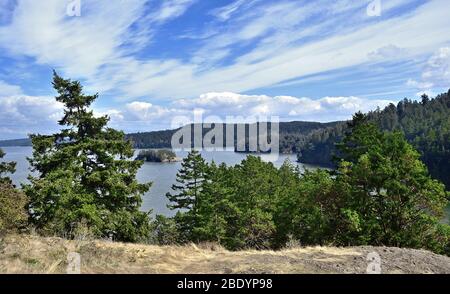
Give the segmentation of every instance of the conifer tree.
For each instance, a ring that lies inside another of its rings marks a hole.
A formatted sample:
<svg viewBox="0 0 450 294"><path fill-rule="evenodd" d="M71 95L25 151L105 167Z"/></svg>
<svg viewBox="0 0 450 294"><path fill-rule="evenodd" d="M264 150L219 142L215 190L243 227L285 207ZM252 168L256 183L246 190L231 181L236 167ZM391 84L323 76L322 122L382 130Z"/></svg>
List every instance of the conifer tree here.
<svg viewBox="0 0 450 294"><path fill-rule="evenodd" d="M198 202L203 189L203 185L205 181L207 164L200 154L197 150L193 150L183 160L181 164L181 168L178 172L176 178L176 184L172 185L172 189L175 193L167 193L166 196L171 203L167 206L173 210L178 210L175 220L180 227L180 230L189 241L193 238L192 231L196 221L198 205Z"/></svg>
<svg viewBox="0 0 450 294"><path fill-rule="evenodd" d="M205 180L205 174L207 165L205 161L197 150L193 150L183 160L181 164L182 168L178 171L176 179L177 184L172 185L172 190L179 192L174 194L168 193L166 195L171 203L168 208L175 209L182 209L195 211L197 207L197 203L198 197L202 190L203 183Z"/></svg>
<svg viewBox="0 0 450 294"><path fill-rule="evenodd" d="M431 178L426 167L420 160L420 155L406 140L401 132L384 133L373 124L364 120L359 116L355 116L350 133L344 138L341 150L345 151L345 160L341 161L337 175L337 186L345 187L340 193L342 206L341 213L341 219L337 222L343 222L345 229L337 229L342 232L336 237L344 244L361 244L401 246L420 248L427 248L437 251L443 251L449 236L443 236L443 241L439 244L431 244L430 240L437 239L440 218L442 218L444 209L448 202L448 195L443 184Z"/></svg>
<svg viewBox="0 0 450 294"><path fill-rule="evenodd" d="M376 125L368 120L368 116L360 112L358 112L353 115L353 119L347 123L348 128L342 141L336 144L336 145L341 154L335 157L335 161L344 160L351 162L356 162L360 156L368 151L371 147L380 145L382 140L382 133Z"/></svg>
<svg viewBox="0 0 450 294"><path fill-rule="evenodd" d="M16 163L14 162L0 162L0 182L7 183L11 183L11 179L10 178L6 176L6 174L15 172ZM0 160L6 155L4 151L1 148L0 151Z"/></svg>
<svg viewBox="0 0 450 294"><path fill-rule="evenodd" d="M124 140L124 133L106 126L109 120L107 116L95 117L90 107L99 95L85 95L80 82L62 78L54 72L53 85L58 94L56 100L64 105L64 117L58 122L63 128L59 133L51 135L32 135L33 155L29 160L31 167L40 175L28 177L31 183L22 187L30 199L29 209L31 222L43 232L71 237L75 237L80 227L88 227L90 233L100 237L111 237L116 240L127 241L137 241L149 236L149 214L139 211L142 200L141 195L149 189L151 184L139 184L136 179L136 174L143 162L130 160L134 153L130 142Z"/></svg>
<svg viewBox="0 0 450 294"><path fill-rule="evenodd" d="M27 197L20 191L16 189L11 180L6 174L15 172L16 162L0 162L0 235L12 232L16 232L26 226L27 222L27 215L26 211ZM0 151L0 160L6 155L1 148Z"/></svg>
<svg viewBox="0 0 450 294"><path fill-rule="evenodd" d="M193 229L194 239L201 241L214 241L218 243L223 243L227 239L226 234L228 225L227 220L227 213L231 208L232 204L229 199L232 194L232 188L228 186L226 182L229 175L229 170L225 163L218 166L213 161L208 167L205 181L203 185L203 189L198 202L196 222Z"/></svg>

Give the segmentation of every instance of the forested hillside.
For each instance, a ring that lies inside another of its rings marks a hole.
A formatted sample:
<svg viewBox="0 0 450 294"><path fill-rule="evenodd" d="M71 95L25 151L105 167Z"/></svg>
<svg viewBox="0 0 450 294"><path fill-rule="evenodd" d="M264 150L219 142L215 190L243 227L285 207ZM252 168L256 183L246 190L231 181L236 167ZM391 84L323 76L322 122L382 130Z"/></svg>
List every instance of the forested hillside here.
<svg viewBox="0 0 450 294"><path fill-rule="evenodd" d="M334 122L326 123L312 122L295 121L291 122L280 122L279 128L280 132L280 152L285 153L297 153L300 149L309 139L309 135L323 129L334 128L340 125L344 125L344 122ZM146 132L132 133L126 135L125 138L131 140L134 148L140 149L163 148L171 148L171 141L173 134L179 129L175 129L171 130L167 130ZM31 146L31 139L18 139L16 140L8 140L0 141L0 147L21 146ZM203 127L203 135L207 133L211 128ZM232 125L225 125L226 129ZM246 126L248 132L248 123ZM236 130L236 125L233 125Z"/></svg>
<svg viewBox="0 0 450 294"><path fill-rule="evenodd" d="M280 122L279 128L280 134L280 152L285 153L294 153L298 152L300 147L304 146L309 139L309 135L317 131L330 128L335 128L346 123L341 122L335 122L325 123L313 122L295 121L293 122ZM171 142L172 136L178 129L174 130L168 130L152 132L133 133L126 135L126 138L131 140L135 148L145 149L148 148L171 148ZM236 144L237 125L229 125L225 125L225 129L232 126L235 128L235 136L234 140ZM203 136L214 127L214 125L210 128L203 127ZM247 123L246 128L247 136L246 140L248 141L248 130L249 126ZM224 132L224 143L225 141L225 130Z"/></svg>
<svg viewBox="0 0 450 294"><path fill-rule="evenodd" d="M448 188L450 186L450 89L449 92L441 94L432 99L423 94L421 101L414 101L405 98L396 105L392 104L382 110L378 109L369 113L369 119L377 124L382 130L389 131L398 130L402 132L406 138L421 154L421 159L427 166L432 176L444 182ZM336 151L335 143L341 140L347 128L345 122L332 127L314 131L308 136L307 143L301 146L299 154L299 161L304 163L321 164L332 164L332 158Z"/></svg>
<svg viewBox="0 0 450 294"><path fill-rule="evenodd" d="M22 147L31 146L31 139L27 138L25 139L20 139L8 140L4 140L0 141L0 147Z"/></svg>
<svg viewBox="0 0 450 294"><path fill-rule="evenodd" d="M127 134L126 139L132 140L134 148L142 149L153 148L171 148L171 140L172 136L177 130L164 130L162 131L145 132L139 133L135 133Z"/></svg>

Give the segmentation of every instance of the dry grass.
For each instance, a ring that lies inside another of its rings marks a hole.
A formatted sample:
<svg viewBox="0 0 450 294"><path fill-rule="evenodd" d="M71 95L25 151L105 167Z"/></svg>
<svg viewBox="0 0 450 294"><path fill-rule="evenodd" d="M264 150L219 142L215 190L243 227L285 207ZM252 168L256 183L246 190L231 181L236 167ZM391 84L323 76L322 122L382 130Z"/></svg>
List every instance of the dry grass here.
<svg viewBox="0 0 450 294"><path fill-rule="evenodd" d="M227 251L219 246L212 244L177 246L160 246L118 243L97 240L89 241L71 241L59 238L46 238L28 235L10 235L0 240L0 273L65 273L67 265L67 253L72 252L78 252L81 256L81 273L193 273L197 274L204 273L365 273L367 265L366 257L369 252L377 251L382 258L382 272L387 273L450 273L450 258L434 254L426 251L394 248L376 247L353 247L343 248L321 247L293 248L280 251L258 251L254 250L234 252Z"/></svg>

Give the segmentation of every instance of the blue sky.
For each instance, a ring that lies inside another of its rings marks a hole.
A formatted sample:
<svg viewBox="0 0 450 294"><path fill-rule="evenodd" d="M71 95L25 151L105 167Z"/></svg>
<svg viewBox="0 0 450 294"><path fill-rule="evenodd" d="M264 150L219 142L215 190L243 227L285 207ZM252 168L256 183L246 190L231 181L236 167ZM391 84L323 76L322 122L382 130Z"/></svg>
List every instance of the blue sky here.
<svg viewBox="0 0 450 294"><path fill-rule="evenodd" d="M415 99L423 92L433 95L450 89L450 12L448 0L363 0L313 1L291 0L272 1L258 0L80 0L80 16L68 16L67 8L74 0L0 0L0 139L20 138L30 133L47 133L57 129L55 122L61 115L61 105L55 102L51 81L52 69L56 69L61 75L82 81L87 93L99 92L100 97L93 107L96 114L110 114L112 126L131 132L170 128L175 116L192 116L193 109L200 109L205 116L213 115L224 120L226 116L274 115L285 121L298 120L329 121L347 119L357 110L367 111L407 97ZM379 14L367 9L368 5L379 8Z"/></svg>

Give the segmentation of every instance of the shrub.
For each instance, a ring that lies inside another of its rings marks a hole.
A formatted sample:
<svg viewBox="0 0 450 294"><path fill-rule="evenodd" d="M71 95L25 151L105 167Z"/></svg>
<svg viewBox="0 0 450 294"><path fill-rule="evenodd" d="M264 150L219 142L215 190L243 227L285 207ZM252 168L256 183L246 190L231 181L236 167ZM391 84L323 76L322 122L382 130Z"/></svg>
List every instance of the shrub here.
<svg viewBox="0 0 450 294"><path fill-rule="evenodd" d="M162 215L157 215L155 220L153 222L154 236L154 242L159 245L171 245L179 243L180 235L175 221L173 218L169 218Z"/></svg>
<svg viewBox="0 0 450 294"><path fill-rule="evenodd" d="M9 183L0 182L0 234L3 234L12 232L16 232L26 227L27 221L27 213L25 208L28 202L27 198L23 193L16 189Z"/></svg>

